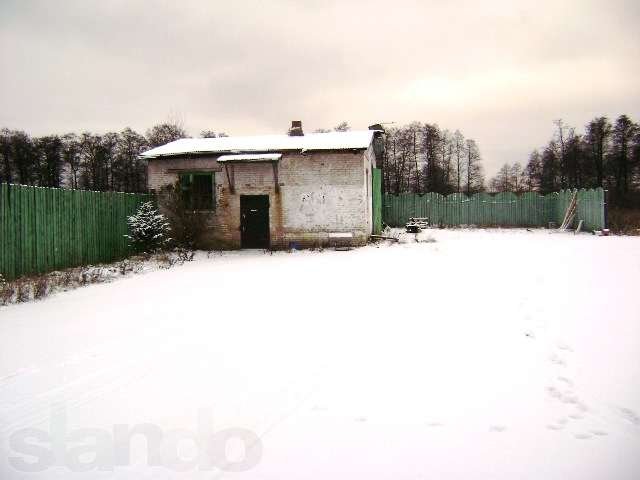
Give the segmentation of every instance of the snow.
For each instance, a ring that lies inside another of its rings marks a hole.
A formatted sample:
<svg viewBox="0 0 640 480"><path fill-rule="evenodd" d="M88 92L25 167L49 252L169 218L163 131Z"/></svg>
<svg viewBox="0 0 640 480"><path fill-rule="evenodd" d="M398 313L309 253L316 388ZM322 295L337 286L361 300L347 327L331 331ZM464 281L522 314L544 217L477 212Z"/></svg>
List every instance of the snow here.
<svg viewBox="0 0 640 480"><path fill-rule="evenodd" d="M243 152L261 152L291 150L331 150L354 149L367 149L373 140L374 130L359 131L316 133L306 134L302 136L276 135L249 136L206 138L190 138L180 139L147 151L141 154L142 158L155 158L174 155L202 153Z"/></svg>
<svg viewBox="0 0 640 480"><path fill-rule="evenodd" d="M223 155L217 158L217 162L240 161L273 161L280 160L283 154L233 154L229 155Z"/></svg>
<svg viewBox="0 0 640 480"><path fill-rule="evenodd" d="M199 417L211 416L212 431L247 429L260 437L259 442L246 442L245 454L262 453L253 469L238 473L200 470L187 462L181 471L147 465L144 438L131 440L131 462L112 471L73 473L65 466L51 467L28 478L205 478L316 479L339 478L394 479L640 479L640 318L637 299L640 280L640 240L632 237L603 237L520 230L428 230L418 238L405 234L401 243L367 247L346 252L324 251L281 252L241 251L199 257L186 265L54 295L46 300L0 308L0 479L24 478L9 463L8 456L34 460L11 446L12 436L27 426L48 432L61 422L50 406L65 405L68 431L87 428L111 433L115 425L155 424L164 432L198 432ZM181 454L184 461L194 457L201 444L183 440ZM243 457L237 440L227 453L227 462Z"/></svg>

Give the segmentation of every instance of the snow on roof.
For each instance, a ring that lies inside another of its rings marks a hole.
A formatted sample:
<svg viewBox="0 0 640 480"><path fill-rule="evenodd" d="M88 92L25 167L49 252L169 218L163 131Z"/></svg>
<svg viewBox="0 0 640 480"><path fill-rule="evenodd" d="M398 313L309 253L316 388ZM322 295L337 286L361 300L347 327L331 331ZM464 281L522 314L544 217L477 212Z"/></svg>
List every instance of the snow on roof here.
<svg viewBox="0 0 640 480"><path fill-rule="evenodd" d="M326 150L365 149L370 146L375 132L371 130L363 131L335 132L306 134L302 136L274 135L236 137L201 138L185 138L157 147L142 153L141 157L146 159L186 154L196 154L234 152L240 153L245 152L264 152L288 150Z"/></svg>
<svg viewBox="0 0 640 480"><path fill-rule="evenodd" d="M245 161L275 161L280 160L283 154L268 153L270 154L233 154L223 155L217 158L218 162Z"/></svg>

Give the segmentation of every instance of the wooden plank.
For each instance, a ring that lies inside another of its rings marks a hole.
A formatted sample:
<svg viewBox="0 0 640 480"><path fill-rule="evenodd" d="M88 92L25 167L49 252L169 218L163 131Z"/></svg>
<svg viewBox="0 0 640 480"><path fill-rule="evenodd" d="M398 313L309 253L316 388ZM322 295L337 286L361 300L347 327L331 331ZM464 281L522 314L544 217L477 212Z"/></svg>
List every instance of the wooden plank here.
<svg viewBox="0 0 640 480"><path fill-rule="evenodd" d="M9 255L10 251L9 235L8 206L8 185L0 183L0 273L6 279L10 278L10 270L9 265L10 259Z"/></svg>
<svg viewBox="0 0 640 480"><path fill-rule="evenodd" d="M123 235L127 233L127 217L136 211L140 203L152 199L149 195L106 192L95 192L0 184L0 273L9 279L32 273L43 272L91 263L108 262L128 254L128 247Z"/></svg>

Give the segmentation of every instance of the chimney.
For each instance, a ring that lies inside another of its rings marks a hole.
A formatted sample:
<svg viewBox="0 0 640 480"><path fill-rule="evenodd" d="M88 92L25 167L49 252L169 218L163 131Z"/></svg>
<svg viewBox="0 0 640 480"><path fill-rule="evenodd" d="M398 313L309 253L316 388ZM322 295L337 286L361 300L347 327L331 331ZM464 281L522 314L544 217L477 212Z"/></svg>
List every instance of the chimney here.
<svg viewBox="0 0 640 480"><path fill-rule="evenodd" d="M291 127L289 131L289 135L292 136L302 136L304 135L302 127L302 122L298 120L298 121L292 121L291 123Z"/></svg>

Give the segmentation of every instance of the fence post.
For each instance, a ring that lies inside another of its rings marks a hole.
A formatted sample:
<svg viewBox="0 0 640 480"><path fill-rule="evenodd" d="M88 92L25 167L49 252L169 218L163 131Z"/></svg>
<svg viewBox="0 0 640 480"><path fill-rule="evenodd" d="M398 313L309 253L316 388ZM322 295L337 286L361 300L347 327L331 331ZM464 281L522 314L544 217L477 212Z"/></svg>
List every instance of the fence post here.
<svg viewBox="0 0 640 480"><path fill-rule="evenodd" d="M602 219L602 223L603 229L607 229L608 227L608 214L609 196L609 192L606 188L603 191L603 198Z"/></svg>

